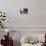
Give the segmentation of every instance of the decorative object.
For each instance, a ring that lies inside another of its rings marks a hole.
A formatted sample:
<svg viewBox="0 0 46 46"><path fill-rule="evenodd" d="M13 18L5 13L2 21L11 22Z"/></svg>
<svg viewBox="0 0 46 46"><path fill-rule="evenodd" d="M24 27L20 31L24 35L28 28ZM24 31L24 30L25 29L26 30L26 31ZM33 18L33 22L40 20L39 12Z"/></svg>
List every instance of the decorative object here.
<svg viewBox="0 0 46 46"><path fill-rule="evenodd" d="M20 14L28 14L28 8L22 8L24 9L20 9Z"/></svg>
<svg viewBox="0 0 46 46"><path fill-rule="evenodd" d="M5 32L8 33L11 31L9 29L5 29Z"/></svg>
<svg viewBox="0 0 46 46"><path fill-rule="evenodd" d="M9 29L5 29L5 31L8 35L10 31Z"/></svg>
<svg viewBox="0 0 46 46"><path fill-rule="evenodd" d="M13 40L10 36L9 38L9 33L6 34L8 35L4 35L5 39L6 40L1 39L1 44L4 46L13 46Z"/></svg>
<svg viewBox="0 0 46 46"><path fill-rule="evenodd" d="M4 23L6 19L6 16L4 12L0 11L0 27L3 28L4 27Z"/></svg>
<svg viewBox="0 0 46 46"><path fill-rule="evenodd" d="M45 42L40 46L46 46L46 33L45 36Z"/></svg>

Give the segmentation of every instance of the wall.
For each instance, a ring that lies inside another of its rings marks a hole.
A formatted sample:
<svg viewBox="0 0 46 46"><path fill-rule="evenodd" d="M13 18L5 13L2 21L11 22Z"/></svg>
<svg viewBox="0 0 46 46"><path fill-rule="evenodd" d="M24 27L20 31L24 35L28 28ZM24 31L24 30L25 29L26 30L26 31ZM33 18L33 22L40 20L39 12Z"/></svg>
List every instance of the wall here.
<svg viewBox="0 0 46 46"><path fill-rule="evenodd" d="M20 1L16 0L6 0L8 1L4 0L0 0L0 9L1 9L6 12L7 17L8 21L6 25L8 27L46 27L46 6L45 3L46 5L46 0L18 0ZM27 15L21 15L19 11L20 9L25 8L25 7L29 9L29 14ZM31 12L32 12L32 13L31 14Z"/></svg>
<svg viewBox="0 0 46 46"><path fill-rule="evenodd" d="M0 9L3 11L5 11L7 16L8 22L6 25L8 27L14 27L19 26L23 26L27 25L27 27L29 23L30 25L31 21L30 23L31 15L30 16L26 15L20 15L20 9L25 8L29 8L29 13L31 10L31 9L30 5L31 7L30 2L32 1L28 0L30 1L26 0L18 0L20 1L16 0L6 0L8 1L4 0L1 0L0 4L1 4L1 8ZM1 3L1 2L2 2L3 3Z"/></svg>
<svg viewBox="0 0 46 46"><path fill-rule="evenodd" d="M45 4L46 0L32 0L32 26L37 26L42 27L46 27L46 20L45 22L46 18L46 4L45 6L46 2Z"/></svg>

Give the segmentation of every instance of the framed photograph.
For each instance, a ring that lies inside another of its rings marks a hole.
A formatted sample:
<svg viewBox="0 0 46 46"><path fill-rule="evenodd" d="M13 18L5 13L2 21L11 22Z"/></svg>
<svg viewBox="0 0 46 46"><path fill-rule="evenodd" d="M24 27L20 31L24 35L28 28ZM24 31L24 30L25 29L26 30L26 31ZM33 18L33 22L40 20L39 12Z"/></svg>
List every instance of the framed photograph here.
<svg viewBox="0 0 46 46"><path fill-rule="evenodd" d="M24 9L20 9L20 14L28 14L28 8L22 8Z"/></svg>

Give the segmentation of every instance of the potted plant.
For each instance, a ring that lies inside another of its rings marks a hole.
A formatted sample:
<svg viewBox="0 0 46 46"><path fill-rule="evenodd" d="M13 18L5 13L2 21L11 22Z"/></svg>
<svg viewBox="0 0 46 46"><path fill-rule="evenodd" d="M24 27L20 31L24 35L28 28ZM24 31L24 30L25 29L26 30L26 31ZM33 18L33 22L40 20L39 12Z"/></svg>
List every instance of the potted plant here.
<svg viewBox="0 0 46 46"><path fill-rule="evenodd" d="M6 16L4 12L0 11L0 27L3 28L4 28L4 23L6 19Z"/></svg>

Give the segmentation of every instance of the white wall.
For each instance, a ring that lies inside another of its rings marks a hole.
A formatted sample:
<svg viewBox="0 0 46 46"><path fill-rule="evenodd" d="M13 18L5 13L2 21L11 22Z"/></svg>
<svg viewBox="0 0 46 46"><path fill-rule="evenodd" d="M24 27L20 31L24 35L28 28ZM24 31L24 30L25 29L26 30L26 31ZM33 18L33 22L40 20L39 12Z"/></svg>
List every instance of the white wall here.
<svg viewBox="0 0 46 46"><path fill-rule="evenodd" d="M46 27L46 0L0 0L0 9L6 12L7 18L8 18L8 22L7 22L6 26L11 27ZM19 9L20 10L22 8L28 8L29 10L29 14L27 15L20 15ZM32 14L31 12L32 10Z"/></svg>
<svg viewBox="0 0 46 46"><path fill-rule="evenodd" d="M8 13L6 14L8 19L8 22L6 26L8 26L8 27L25 26L25 25L27 26L31 24L30 19L31 19L31 15L29 16L29 15L25 15L25 16L24 15L20 15L20 9L22 9L22 8L29 8L29 12L31 11L31 7L30 7L31 5L30 4L31 3L31 0L28 1L28 0L8 0L6 1L6 0L1 0L1 2L3 1L3 3L4 5L2 6L2 3L1 3L1 10L3 6L3 10L5 10L6 13ZM29 14L31 14L30 12ZM5 10L6 9L6 10Z"/></svg>
<svg viewBox="0 0 46 46"><path fill-rule="evenodd" d="M32 17L31 25L34 26L46 27L46 0L32 0L32 15L31 19Z"/></svg>

